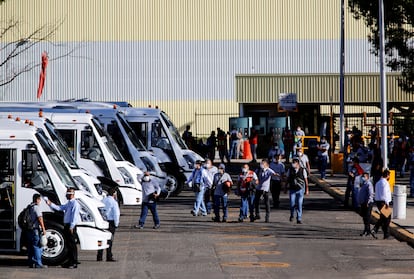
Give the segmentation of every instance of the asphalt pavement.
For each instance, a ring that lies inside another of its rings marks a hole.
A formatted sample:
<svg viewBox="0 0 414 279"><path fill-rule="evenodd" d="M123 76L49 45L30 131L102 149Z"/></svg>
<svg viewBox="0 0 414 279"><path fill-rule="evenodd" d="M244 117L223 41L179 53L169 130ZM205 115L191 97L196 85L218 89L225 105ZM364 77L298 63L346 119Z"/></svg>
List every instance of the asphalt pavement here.
<svg viewBox="0 0 414 279"><path fill-rule="evenodd" d="M344 210L340 196L345 184L345 176L338 175L330 176L324 181L318 179L315 171L311 178L310 195L305 197L304 206L303 224L289 221L289 199L287 194L282 193L280 209L271 209L269 224L262 219L255 222L238 222L239 208L239 198L233 194L230 195L229 216L227 223L214 223L210 216L193 216L190 212L194 199L194 192L184 191L178 196L160 202L158 207L161 224L160 229L154 231L151 215L148 216L144 229L140 230L133 227L137 222L140 211L140 206L122 206L120 226L115 235L113 253L118 262L96 262L96 251L79 251L79 259L81 263L75 271L55 266L42 270L27 268L25 256L0 255L0 278L146 278L150 279L193 278L201 279L294 278L414 278L413 256L413 248L399 241L398 235L387 240L359 236L363 229L362 218L352 210ZM240 166L234 165L234 171L240 170ZM407 212L407 223L411 214Z"/></svg>
<svg viewBox="0 0 414 279"><path fill-rule="evenodd" d="M401 185L406 186L406 195L405 214L392 213L392 222L390 225L390 233L398 240L406 242L414 248L414 198L409 197L410 190L409 183L409 173L407 173L402 177L398 174L396 174L395 181L395 185ZM331 170L328 170L326 179L322 180L315 169L312 172L310 179L333 197L341 201L344 201L347 180L347 176L344 174L333 174ZM372 218L374 222L379 219L378 209L374 206L372 214ZM404 213L404 205L400 204L399 213ZM392 193L393 199L395 198L394 193ZM378 237L381 237L380 233Z"/></svg>

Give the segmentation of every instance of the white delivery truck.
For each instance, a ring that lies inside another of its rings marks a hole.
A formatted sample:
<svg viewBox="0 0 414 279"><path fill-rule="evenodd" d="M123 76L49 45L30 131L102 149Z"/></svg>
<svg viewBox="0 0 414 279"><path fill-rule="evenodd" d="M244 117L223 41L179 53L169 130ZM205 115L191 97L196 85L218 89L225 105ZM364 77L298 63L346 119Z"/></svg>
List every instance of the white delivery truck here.
<svg viewBox="0 0 414 279"><path fill-rule="evenodd" d="M140 179L143 173L139 168L127 161L125 161L114 143L101 126L99 122L95 119L93 115L86 113L45 113L45 117L51 120L67 144L72 155L81 166L90 171L101 180L103 188L112 187L111 180L117 183L119 194L119 200L125 205L140 205L142 202L142 188L140 183Z"/></svg>
<svg viewBox="0 0 414 279"><path fill-rule="evenodd" d="M67 112L90 113L94 115L95 117L106 130L116 144L120 152L126 160L134 164L143 171L147 171L151 173L151 175L157 179L162 189L163 193L175 191L174 180L168 178L166 173L161 168L159 159L148 151L123 116L117 109L117 107L106 103L92 102L58 102L52 103L50 102L42 108L46 112L52 112L56 113Z"/></svg>
<svg viewBox="0 0 414 279"><path fill-rule="evenodd" d="M57 204L62 204L67 201L65 195L68 187L76 188L75 196L80 205L80 222L77 226L77 235L81 249L90 250L104 249L108 247L108 242L111 238L111 233L107 230L108 224L103 217L104 204L85 194L85 192L78 189L66 166L62 161L55 148L39 129L21 122L11 121L7 119L0 119L0 249L0 254L18 254L24 252L24 243L21 229L18 225L17 219L19 214L27 205L31 203L33 194L38 193ZM44 218L47 231L47 244L42 255L44 262L51 265L64 263L67 259L68 249L63 231L63 213L54 212L43 200L40 205Z"/></svg>
<svg viewBox="0 0 414 279"><path fill-rule="evenodd" d="M100 200L103 199L101 182L87 170L79 167L77 163L70 153L68 147L51 121L45 117L39 116L39 112L15 112L14 115L9 113L0 111L0 118L7 118L13 121L17 121L17 120L29 122L42 129L38 133L44 133L46 137L50 139L55 146L62 160L67 166L71 175L77 183L78 187L87 192L94 197Z"/></svg>
<svg viewBox="0 0 414 279"><path fill-rule="evenodd" d="M140 205L142 202L142 189L139 178L143 175L141 170L124 159L110 137L91 113L68 113L68 110L54 109L56 102L44 103L0 103L0 111L10 113L36 112L52 121L66 143L72 156L81 167L89 171L101 181L102 188L117 187L119 195L119 201L126 205Z"/></svg>
<svg viewBox="0 0 414 279"><path fill-rule="evenodd" d="M122 112L125 118L148 150L152 151L161 162L162 169L166 171L169 177L175 181L175 193L179 193L182 189L186 180L191 174L194 168L194 165L197 160L204 160L200 155L188 148L171 120L165 112L155 108L145 108L119 107L118 110Z"/></svg>
<svg viewBox="0 0 414 279"><path fill-rule="evenodd" d="M107 131L110 136L114 141L123 157L143 171L149 171L153 177L157 178L163 191L168 191L169 180L167 178L166 173L161 170L157 158L148 152L141 141L137 137L122 115L111 105L104 103L82 102L60 102L55 101L51 102L41 102L35 103L31 102L21 103L0 103L0 111L8 111L12 110L25 111L29 111L41 109L45 113L78 113L83 114L87 112L93 114Z"/></svg>

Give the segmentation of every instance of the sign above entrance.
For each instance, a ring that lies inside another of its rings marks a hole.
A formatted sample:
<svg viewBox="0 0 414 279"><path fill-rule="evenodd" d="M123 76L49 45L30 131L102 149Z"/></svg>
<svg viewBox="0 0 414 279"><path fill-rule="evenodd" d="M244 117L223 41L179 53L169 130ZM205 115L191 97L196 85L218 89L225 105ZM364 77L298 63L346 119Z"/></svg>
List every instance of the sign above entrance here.
<svg viewBox="0 0 414 279"><path fill-rule="evenodd" d="M297 97L296 93L279 93L278 111L280 112L287 111L297 111Z"/></svg>

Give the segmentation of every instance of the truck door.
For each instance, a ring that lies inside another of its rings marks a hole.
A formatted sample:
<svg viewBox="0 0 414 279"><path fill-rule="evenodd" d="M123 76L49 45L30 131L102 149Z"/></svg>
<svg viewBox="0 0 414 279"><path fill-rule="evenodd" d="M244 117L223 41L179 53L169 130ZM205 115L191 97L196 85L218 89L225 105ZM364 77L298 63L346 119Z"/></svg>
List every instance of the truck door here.
<svg viewBox="0 0 414 279"><path fill-rule="evenodd" d="M16 169L16 149L0 149L0 170L0 249L11 250L16 250L16 236L15 229L17 225L16 222L16 215L15 206L16 202L15 197L15 187L16 177L15 173Z"/></svg>

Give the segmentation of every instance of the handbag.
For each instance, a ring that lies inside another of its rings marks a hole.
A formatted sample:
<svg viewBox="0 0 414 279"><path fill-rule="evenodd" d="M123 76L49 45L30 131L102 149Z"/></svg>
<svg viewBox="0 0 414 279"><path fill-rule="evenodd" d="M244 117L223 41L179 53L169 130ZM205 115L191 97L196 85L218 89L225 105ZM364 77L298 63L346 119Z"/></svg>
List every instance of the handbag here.
<svg viewBox="0 0 414 279"><path fill-rule="evenodd" d="M201 190L201 184L199 183L195 183L193 187L193 191L196 192L200 192Z"/></svg>

